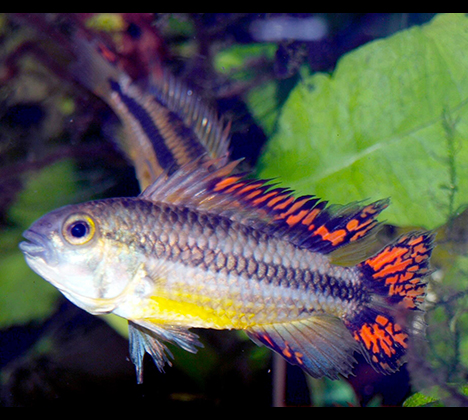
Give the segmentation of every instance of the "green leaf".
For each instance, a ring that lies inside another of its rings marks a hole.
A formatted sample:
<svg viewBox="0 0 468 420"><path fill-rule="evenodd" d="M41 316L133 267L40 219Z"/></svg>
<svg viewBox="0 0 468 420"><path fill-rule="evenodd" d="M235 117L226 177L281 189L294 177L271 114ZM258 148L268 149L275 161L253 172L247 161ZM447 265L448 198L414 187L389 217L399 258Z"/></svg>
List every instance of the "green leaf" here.
<svg viewBox="0 0 468 420"><path fill-rule="evenodd" d="M431 396L426 395L422 393L417 393L412 396L406 400L403 406L408 408L423 407L433 406L437 405L438 406L442 406L439 399Z"/></svg>
<svg viewBox="0 0 468 420"><path fill-rule="evenodd" d="M342 58L333 75L319 74L304 77L291 94L281 112L277 130L260 162L261 176L277 178L301 194L314 194L333 203L345 204L355 200L392 198L392 206L384 213L388 222L398 225L413 225L431 228L441 225L461 206L468 203L468 144L464 135L468 128L468 41L468 18L463 14L439 14L430 24L403 31L387 39L376 41L354 51Z"/></svg>
<svg viewBox="0 0 468 420"><path fill-rule="evenodd" d="M277 124L279 103L278 92L278 84L274 82L269 82L251 90L248 94L247 101L252 111L253 117L261 124L266 135L269 136L273 134Z"/></svg>
<svg viewBox="0 0 468 420"><path fill-rule="evenodd" d="M424 390L421 392L417 393L410 397L404 402L403 406L411 408L418 407L441 407L452 406L451 404L444 402L449 398L447 389L451 388L453 385L448 384L445 390L437 386ZM454 387L452 391L448 392L456 392L463 396L468 396L468 388L466 385Z"/></svg>

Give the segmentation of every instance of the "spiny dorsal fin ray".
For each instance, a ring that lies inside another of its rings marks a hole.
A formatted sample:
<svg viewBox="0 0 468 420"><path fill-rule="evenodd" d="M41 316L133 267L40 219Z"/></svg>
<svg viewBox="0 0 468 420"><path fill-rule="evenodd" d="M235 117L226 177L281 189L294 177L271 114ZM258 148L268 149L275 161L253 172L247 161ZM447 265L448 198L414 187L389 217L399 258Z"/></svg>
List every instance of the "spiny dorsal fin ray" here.
<svg viewBox="0 0 468 420"><path fill-rule="evenodd" d="M183 167L171 175L167 174L161 177L139 197L147 200L183 206L229 218L234 221L261 228L274 235L282 235L296 245L324 254L328 254L343 246L353 243L369 235L379 224L375 219L381 211L389 205L387 200L380 201L364 206L356 203L341 207L329 207L327 203L311 196L295 198L291 190L277 187L266 180L249 179L245 175L232 173L238 162L224 163L224 159L206 161L195 161Z"/></svg>
<svg viewBox="0 0 468 420"><path fill-rule="evenodd" d="M180 116L187 126L191 128L197 136L201 144L207 149L209 157L214 158L219 158L228 154L229 152L230 122L226 123L222 117L220 117L214 108L208 105L185 84L160 65L155 65L156 69L151 78L148 87L148 91L152 94L168 108L172 112Z"/></svg>

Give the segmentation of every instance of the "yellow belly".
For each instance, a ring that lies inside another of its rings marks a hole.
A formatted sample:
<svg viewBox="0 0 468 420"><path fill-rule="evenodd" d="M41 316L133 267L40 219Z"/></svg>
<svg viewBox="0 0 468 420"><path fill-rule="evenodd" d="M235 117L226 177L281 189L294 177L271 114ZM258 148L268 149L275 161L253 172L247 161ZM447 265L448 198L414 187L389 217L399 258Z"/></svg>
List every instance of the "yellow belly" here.
<svg viewBox="0 0 468 420"><path fill-rule="evenodd" d="M216 329L245 329L254 325L255 313L248 313L244 312L230 299L215 299L202 296L196 297L192 296L185 300L183 295L177 299L162 297L153 297L150 301L145 315L154 322L188 327Z"/></svg>

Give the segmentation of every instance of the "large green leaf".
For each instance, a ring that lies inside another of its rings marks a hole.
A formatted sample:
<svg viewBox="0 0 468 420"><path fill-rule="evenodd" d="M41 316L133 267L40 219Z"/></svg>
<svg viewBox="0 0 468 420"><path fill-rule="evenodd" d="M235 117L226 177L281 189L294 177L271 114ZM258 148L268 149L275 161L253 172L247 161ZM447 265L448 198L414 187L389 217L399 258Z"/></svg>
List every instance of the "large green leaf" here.
<svg viewBox="0 0 468 420"><path fill-rule="evenodd" d="M462 206L468 203L468 130L468 18L463 14L446 14L437 16L430 24L403 31L387 39L375 41L346 55L341 61L333 75L319 74L304 77L291 94L281 112L276 130L260 163L261 176L278 178L301 194L314 194L333 203L342 204L357 200L391 197L392 205L384 214L388 222L400 225L414 225L433 228L442 224Z"/></svg>

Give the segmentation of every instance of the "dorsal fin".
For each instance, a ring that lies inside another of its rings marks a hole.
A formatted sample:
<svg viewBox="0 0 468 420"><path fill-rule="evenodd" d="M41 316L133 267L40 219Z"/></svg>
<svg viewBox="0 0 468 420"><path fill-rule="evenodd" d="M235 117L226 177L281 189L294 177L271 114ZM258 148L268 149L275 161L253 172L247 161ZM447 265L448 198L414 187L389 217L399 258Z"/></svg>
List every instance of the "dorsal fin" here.
<svg viewBox="0 0 468 420"><path fill-rule="evenodd" d="M213 159L228 155L230 139L230 124L219 117L216 111L160 64L154 64L154 72L146 82L134 81L119 65L119 57L102 42L96 39L89 41L83 31L76 31L73 38L77 59L70 67L71 72L78 81L92 91L107 103L121 120L125 132L124 136L113 136L116 141L135 167L142 191L155 181L157 177L166 171L173 171L204 155L203 159Z"/></svg>
<svg viewBox="0 0 468 420"><path fill-rule="evenodd" d="M166 106L169 110L177 115L183 120L187 127L190 127L196 135L200 143L206 148L209 157L213 159L225 156L229 153L229 144L231 124L220 117L214 108L208 105L197 95L186 84L160 65L155 65L156 69L153 73L148 88L149 93L153 95Z"/></svg>
<svg viewBox="0 0 468 420"><path fill-rule="evenodd" d="M312 196L304 196L296 198L291 190L277 187L266 180L249 179L245 174L232 174L238 162L224 164L222 159L205 162L192 162L170 175L162 176L139 197L147 200L185 206L203 212L219 215L250 226L261 227L271 234L283 236L296 245L326 254L368 236L379 225L376 218L381 211L388 206L388 199L365 205L356 203L341 207L329 208L328 203Z"/></svg>

